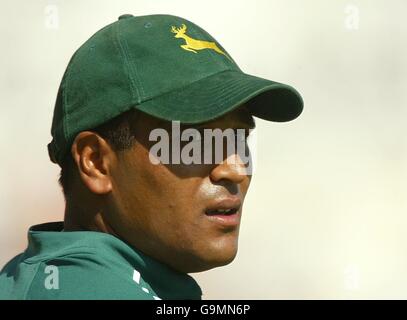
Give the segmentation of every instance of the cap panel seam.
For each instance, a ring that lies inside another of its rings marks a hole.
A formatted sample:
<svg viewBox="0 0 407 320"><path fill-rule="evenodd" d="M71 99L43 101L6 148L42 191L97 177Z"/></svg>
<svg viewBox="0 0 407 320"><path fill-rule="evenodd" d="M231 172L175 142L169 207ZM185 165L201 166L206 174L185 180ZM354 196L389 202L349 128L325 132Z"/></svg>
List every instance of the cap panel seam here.
<svg viewBox="0 0 407 320"><path fill-rule="evenodd" d="M146 96L145 91L143 85L141 81L139 81L138 73L137 64L131 62L135 60L131 60L132 56L131 51L127 49L129 49L128 43L126 39L127 38L123 38L123 45L125 46L126 52L128 59L129 66L131 66L131 68L129 68L129 72L130 70L132 79L134 75L137 89L139 94L137 103L138 102L139 104L145 97ZM141 90L141 95L140 93Z"/></svg>
<svg viewBox="0 0 407 320"><path fill-rule="evenodd" d="M121 34L119 29L120 25L120 23L118 23L115 28L117 41L119 45L118 49L122 54L124 62L124 66L127 70L128 72L127 76L129 77L131 85L132 90L132 96L139 104L142 99L142 98L140 94L139 87L144 93L143 88L138 80L137 75L136 76L136 80L133 76L133 69L130 67L132 66L130 62L127 43L124 37L122 38L121 39Z"/></svg>

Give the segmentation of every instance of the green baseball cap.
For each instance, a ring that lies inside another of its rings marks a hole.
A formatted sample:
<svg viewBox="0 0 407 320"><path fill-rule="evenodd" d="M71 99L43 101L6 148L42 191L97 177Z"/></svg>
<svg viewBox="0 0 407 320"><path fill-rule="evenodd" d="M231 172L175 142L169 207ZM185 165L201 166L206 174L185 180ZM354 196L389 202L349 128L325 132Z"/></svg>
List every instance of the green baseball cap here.
<svg viewBox="0 0 407 320"><path fill-rule="evenodd" d="M51 131L53 139L48 145L48 150L51 161L60 164L71 146L74 139L79 132L92 129L133 108L161 119L193 124L209 121L219 117L245 103L254 116L268 120L281 122L295 119L302 112L303 102L299 93L291 86L244 73L220 44L204 30L192 22L177 16L160 14L141 16L126 14L119 17L117 21L106 26L97 32L74 53L66 69L59 88L55 106Z"/></svg>

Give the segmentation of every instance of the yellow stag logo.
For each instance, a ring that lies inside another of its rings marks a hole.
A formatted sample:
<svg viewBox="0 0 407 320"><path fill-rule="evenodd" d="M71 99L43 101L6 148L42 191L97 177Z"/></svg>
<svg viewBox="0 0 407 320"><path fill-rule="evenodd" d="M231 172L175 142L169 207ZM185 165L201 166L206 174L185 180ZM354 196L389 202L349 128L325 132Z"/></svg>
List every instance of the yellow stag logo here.
<svg viewBox="0 0 407 320"><path fill-rule="evenodd" d="M198 52L194 50L211 49L219 53L224 55L229 59L231 58L225 53L221 50L219 49L215 42L211 42L207 41L199 40L194 39L185 34L187 27L184 23L181 28L177 28L173 25L170 32L175 33L175 38L181 38L185 40L186 44L179 46L185 50L196 53Z"/></svg>

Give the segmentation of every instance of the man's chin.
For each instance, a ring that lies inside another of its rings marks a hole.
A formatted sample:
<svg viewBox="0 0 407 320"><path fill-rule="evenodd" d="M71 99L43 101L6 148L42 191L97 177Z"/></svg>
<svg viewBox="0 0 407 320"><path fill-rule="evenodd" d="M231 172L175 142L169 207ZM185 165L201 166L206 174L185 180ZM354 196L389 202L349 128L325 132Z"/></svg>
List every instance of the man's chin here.
<svg viewBox="0 0 407 320"><path fill-rule="evenodd" d="M195 268L197 269L189 271L186 273L197 273L207 271L216 268L228 265L229 264L234 261L234 257L232 258L227 260L219 261L202 266L199 268Z"/></svg>
<svg viewBox="0 0 407 320"><path fill-rule="evenodd" d="M237 254L237 248L233 250L226 250L222 252L210 252L210 254L204 256L200 255L199 257L195 257L195 259L191 259L189 262L182 265L177 266L176 270L186 273L196 273L205 271L230 264L235 258Z"/></svg>

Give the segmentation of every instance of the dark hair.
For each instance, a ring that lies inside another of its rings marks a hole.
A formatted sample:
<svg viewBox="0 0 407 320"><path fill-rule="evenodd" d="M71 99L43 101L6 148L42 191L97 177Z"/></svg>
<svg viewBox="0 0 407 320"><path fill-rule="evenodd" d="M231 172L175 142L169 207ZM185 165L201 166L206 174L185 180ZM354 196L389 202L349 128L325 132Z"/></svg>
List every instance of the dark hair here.
<svg viewBox="0 0 407 320"><path fill-rule="evenodd" d="M126 150L133 146L135 141L135 128L139 112L138 110L134 109L123 113L109 121L93 129L88 130L97 133L109 143L115 151L121 151ZM60 176L58 180L63 192L66 201L71 193L71 192L75 174L77 168L69 148L61 164Z"/></svg>

